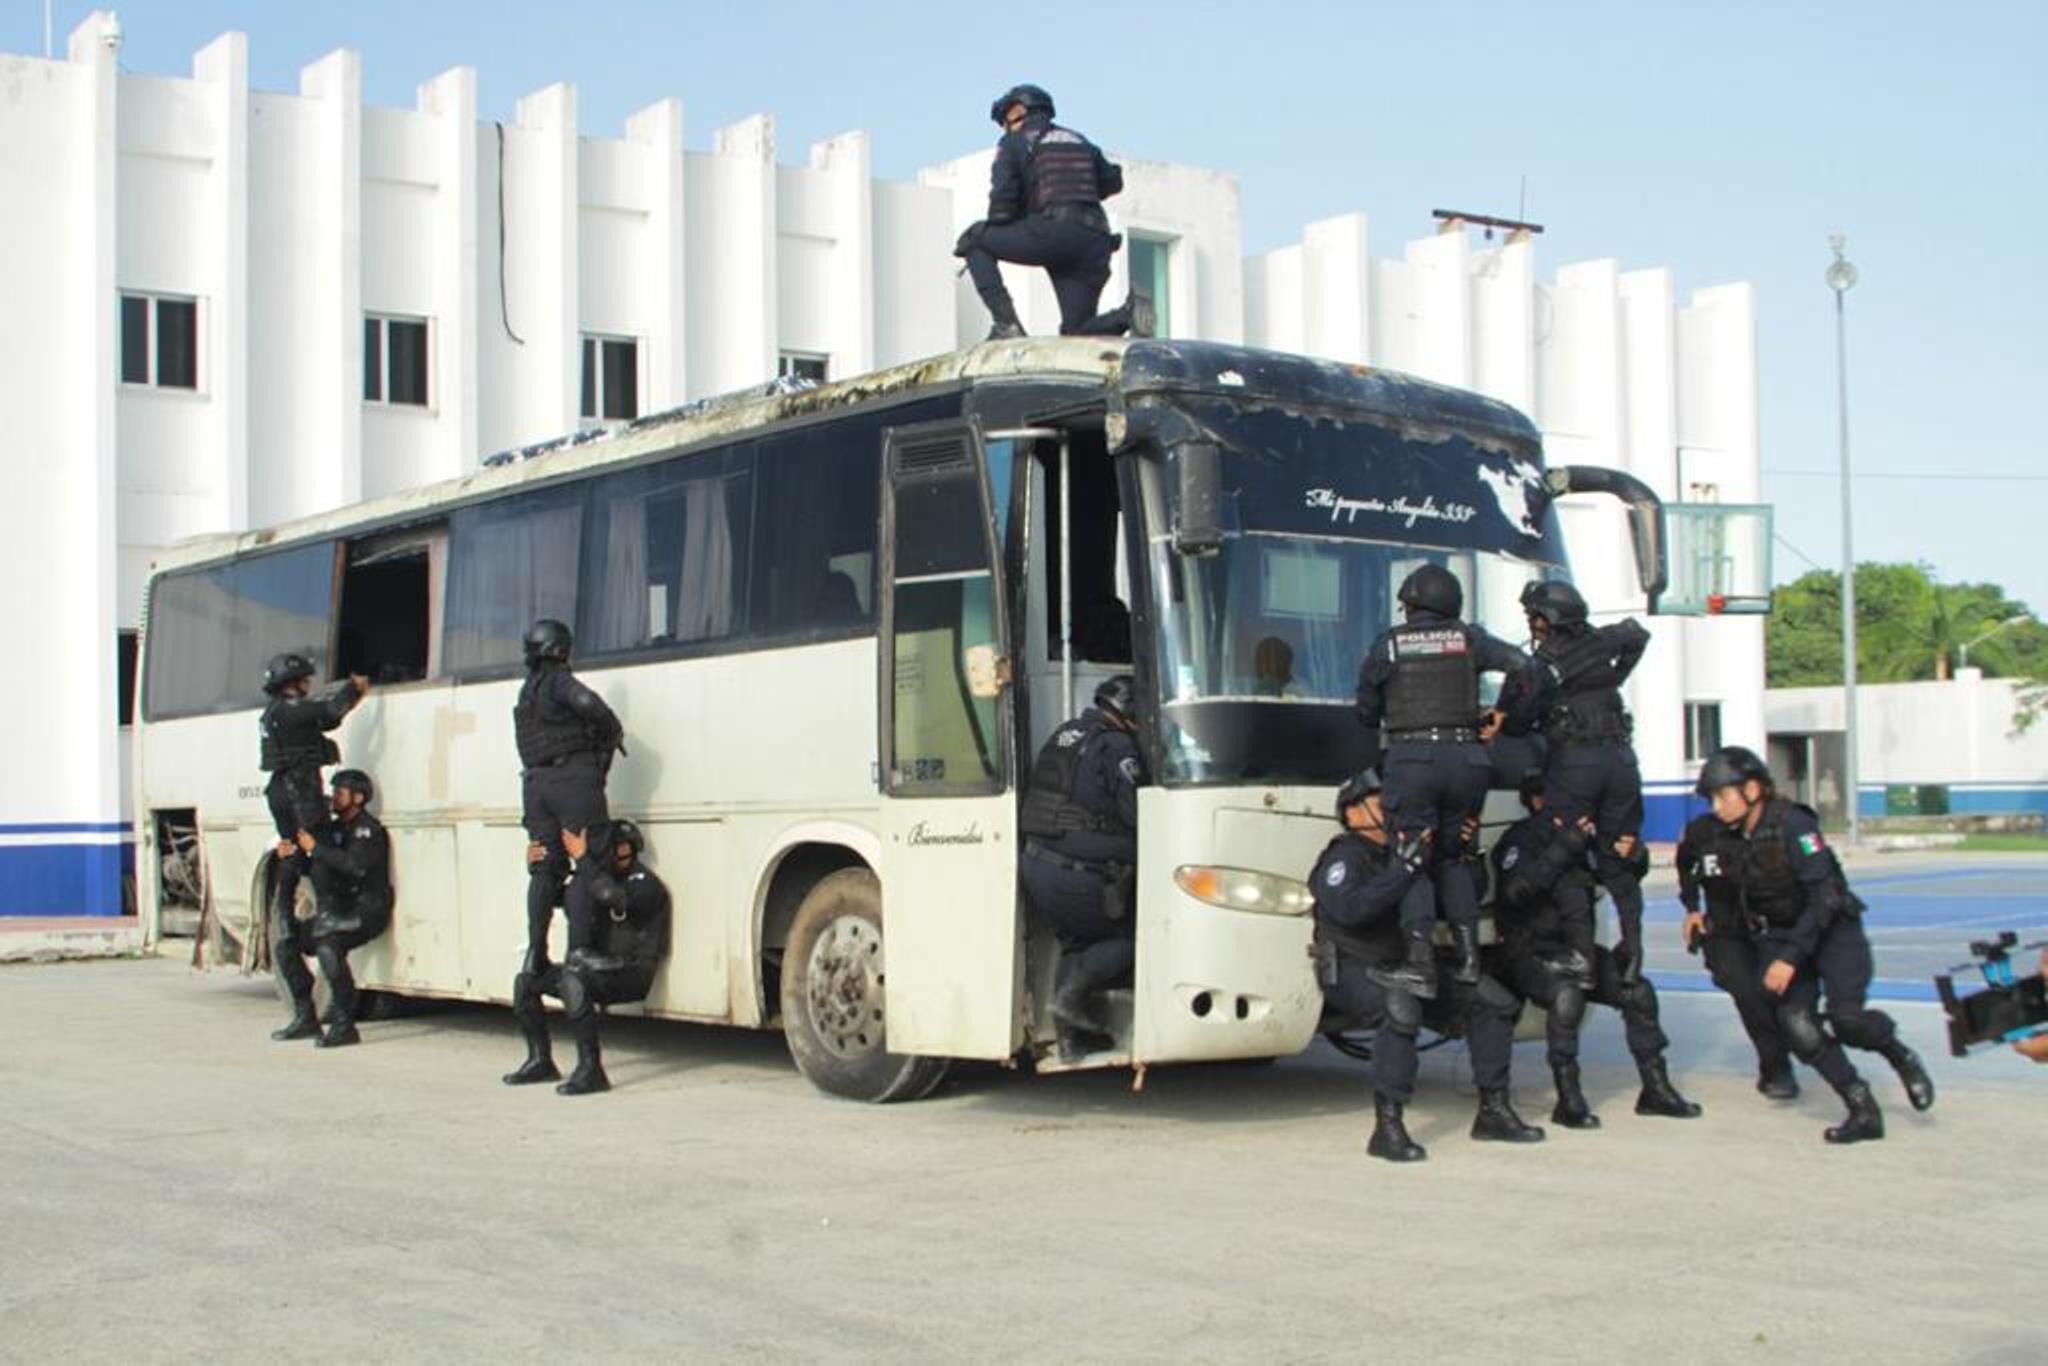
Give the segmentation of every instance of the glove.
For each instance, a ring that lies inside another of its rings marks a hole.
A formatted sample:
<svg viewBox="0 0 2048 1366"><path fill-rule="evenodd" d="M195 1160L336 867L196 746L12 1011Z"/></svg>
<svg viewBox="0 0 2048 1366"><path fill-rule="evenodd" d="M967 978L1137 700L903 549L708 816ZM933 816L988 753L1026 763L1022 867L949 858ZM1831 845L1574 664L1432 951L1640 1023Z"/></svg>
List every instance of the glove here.
<svg viewBox="0 0 2048 1366"><path fill-rule="evenodd" d="M1393 847L1394 856L1397 862L1411 874L1420 874L1428 864L1428 843L1422 832L1410 832L1397 837Z"/></svg>

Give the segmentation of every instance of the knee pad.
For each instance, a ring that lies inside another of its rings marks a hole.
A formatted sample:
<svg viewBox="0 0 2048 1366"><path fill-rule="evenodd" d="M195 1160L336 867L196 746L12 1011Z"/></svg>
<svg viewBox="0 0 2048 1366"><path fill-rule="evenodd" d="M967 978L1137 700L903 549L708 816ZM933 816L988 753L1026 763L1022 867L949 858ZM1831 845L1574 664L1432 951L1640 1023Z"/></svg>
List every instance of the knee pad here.
<svg viewBox="0 0 2048 1366"><path fill-rule="evenodd" d="M593 1013L597 1003L584 974L578 969L566 967L561 970L559 993L566 1015L572 1022Z"/></svg>
<svg viewBox="0 0 2048 1366"><path fill-rule="evenodd" d="M1386 993L1384 1006L1388 1027L1394 1032L1412 1037L1419 1032L1423 1017L1423 1006L1420 1000L1406 991L1391 991Z"/></svg>
<svg viewBox="0 0 2048 1366"><path fill-rule="evenodd" d="M1575 985L1566 985L1559 988L1552 997L1549 1007L1552 1017L1560 1026L1575 1031L1583 1021L1586 1008L1586 997L1582 989Z"/></svg>
<svg viewBox="0 0 2048 1366"><path fill-rule="evenodd" d="M1654 987L1646 977L1639 977L1636 981L1620 988L1618 995L1618 1005L1623 1012L1640 1014L1654 1017L1657 1011L1657 999Z"/></svg>
<svg viewBox="0 0 2048 1366"><path fill-rule="evenodd" d="M1826 1036L1816 1015L1810 1006L1784 1004L1777 1007L1776 1016L1781 1035L1792 1052L1803 1061L1810 1061L1820 1055L1826 1046Z"/></svg>
<svg viewBox="0 0 2048 1366"><path fill-rule="evenodd" d="M329 940L320 942L316 949L316 958L323 974L332 981L346 970L347 960L347 951L345 947L333 941Z"/></svg>

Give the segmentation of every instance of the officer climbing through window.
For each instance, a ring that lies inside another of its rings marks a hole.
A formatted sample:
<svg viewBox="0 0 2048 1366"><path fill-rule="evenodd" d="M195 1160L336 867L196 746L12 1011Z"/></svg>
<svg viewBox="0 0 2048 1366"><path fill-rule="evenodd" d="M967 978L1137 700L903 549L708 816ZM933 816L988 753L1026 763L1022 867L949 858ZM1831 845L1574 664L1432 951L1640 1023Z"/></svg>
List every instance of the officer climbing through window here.
<svg viewBox="0 0 2048 1366"><path fill-rule="evenodd" d="M1788 1049L1776 1019L1776 998L1764 989L1758 944L1743 913L1733 870L1739 865L1745 844L1742 834L1729 831L1710 810L1693 819L1683 831L1676 855L1679 900L1684 909L1682 932L1688 951L1702 953L1713 983L1730 997L1758 1056L1758 1092L1772 1100L1795 1100L1800 1093Z"/></svg>
<svg viewBox="0 0 2048 1366"><path fill-rule="evenodd" d="M1639 979L1642 965L1643 870L1641 774L1631 743L1632 722L1620 690L1648 646L1650 635L1634 618L1599 627L1589 624L1587 603L1575 587L1562 581L1531 581L1520 596L1535 642L1535 722L1549 742L1541 810L1560 831L1591 821L1594 875L1613 900L1620 931L1613 952L1624 986ZM1558 892L1578 904L1566 907L1565 926L1570 948L1582 963L1576 971L1581 988L1595 987L1592 884L1578 881Z"/></svg>
<svg viewBox="0 0 2048 1366"><path fill-rule="evenodd" d="M315 696L310 685L316 668L306 655L289 652L275 655L267 662L262 687L269 698L259 718L260 767L270 774L264 793L277 835L270 896L270 938L273 966L283 986L291 988L285 965L303 931L294 921L297 888L311 861L295 842L298 831L322 831L329 813L321 778L322 766L339 761L340 751L326 733L335 730L371 687L366 676L353 675ZM319 1031L308 1000L306 1010L272 1037L281 1041L314 1036Z"/></svg>
<svg viewBox="0 0 2048 1366"><path fill-rule="evenodd" d="M1135 740L1135 685L1131 674L1116 674L1098 686L1092 707L1054 730L1034 762L1019 824L1025 840L1020 872L1028 904L1052 928L1061 944L1050 1011L1056 1026L1061 1060L1074 1062L1091 1050L1110 1047L1109 1026L1091 998L1095 992L1125 984L1134 964L1133 900L1137 841L1137 788L1148 780Z"/></svg>
<svg viewBox="0 0 2048 1366"><path fill-rule="evenodd" d="M1589 1002L1609 1006L1622 1015L1627 1045L1642 1080L1635 1113L1678 1118L1698 1117L1702 1109L1679 1094L1669 1079L1665 1058L1668 1040L1661 1028L1656 990L1641 974L1624 980L1618 953L1597 947L1589 965L1593 986L1584 987L1578 947L1562 913L1592 881L1589 843L1593 837L1592 818L1583 815L1570 826L1557 826L1547 817L1543 772L1531 769L1520 789L1527 816L1506 829L1491 852L1495 876L1495 922L1500 931L1496 975L1523 999L1535 1002L1546 1011L1546 1039L1558 1098L1550 1119L1570 1129L1592 1129L1601 1123L1584 1097L1578 1060L1580 1028Z"/></svg>
<svg viewBox="0 0 2048 1366"><path fill-rule="evenodd" d="M331 1004L326 1029L315 1041L320 1048L346 1046L360 1042L356 1025L359 997L348 962L348 952L381 936L389 926L393 905L389 834L367 808L374 795L374 785L367 773L353 768L337 771L332 780L332 817L315 830L296 830L294 843L309 858L318 911L309 922L291 921L292 936L279 946L278 972L293 996L293 1028L312 1033L312 980L303 960L311 950L330 986ZM285 1037L304 1036L287 1029Z"/></svg>
<svg viewBox="0 0 2048 1366"><path fill-rule="evenodd" d="M1756 939L1764 990L1776 998L1777 1023L1793 1054L1820 1073L1844 1100L1849 1112L1844 1122L1823 1132L1826 1140L1835 1144L1882 1139L1885 1125L1875 1098L1845 1054L1842 1044L1881 1053L1896 1071L1915 1110L1927 1110L1935 1102L1934 1086L1916 1054L1898 1036L1892 1018L1865 1005L1873 970L1872 952L1860 922L1863 904L1853 893L1810 808L1777 797L1768 767L1749 749L1732 745L1716 751L1705 761L1696 787L1723 825L1741 841L1732 869L1737 892ZM1825 1023L1817 1007L1824 994Z"/></svg>
<svg viewBox="0 0 2048 1366"><path fill-rule="evenodd" d="M522 767L523 824L528 835L527 947L521 974L540 974L548 968L547 935L554 907L560 903L571 865L560 836L564 830L576 829L600 848L606 847L608 816L605 787L613 752L625 753L622 725L603 699L576 679L568 666L574 638L564 622L541 618L525 633L524 650L528 675L513 709L517 750Z"/></svg>
<svg viewBox="0 0 2048 1366"><path fill-rule="evenodd" d="M991 118L1004 129L993 164L987 219L968 227L955 247L992 317L991 340L1025 336L997 263L1004 261L1046 268L1061 310L1061 334L1150 336L1154 327L1154 302L1135 292L1123 306L1099 315L1095 311L1121 237L1111 233L1101 202L1122 191L1122 171L1081 134L1053 123L1053 97L1036 85L1019 85L1006 92L991 105Z"/></svg>
<svg viewBox="0 0 2048 1366"><path fill-rule="evenodd" d="M1308 879L1314 899L1316 971L1325 996L1327 1023L1373 1028L1372 1069L1376 1120L1366 1151L1395 1163L1422 1160L1427 1152L1406 1132L1404 1115L1419 1067L1416 1035L1424 1025L1447 1035L1465 1033L1480 1099L1470 1136L1481 1141L1534 1142L1545 1138L1542 1128L1526 1124L1513 1109L1509 1089L1512 1034L1521 1003L1491 976L1466 985L1431 958L1432 989L1427 1000L1399 985L1412 965L1399 909L1410 886L1427 878L1426 840L1399 845L1388 829L1379 774L1367 768L1339 788L1335 809L1346 830L1328 844Z"/></svg>
<svg viewBox="0 0 2048 1366"><path fill-rule="evenodd" d="M601 1006L645 999L667 947L671 907L670 892L642 861L645 839L635 823L621 819L610 824L609 847L592 848L581 831L566 828L560 838L575 867L569 895L570 945L564 965L520 973L515 982L513 1010L527 1044L527 1057L519 1068L502 1078L510 1086L557 1080L542 995L559 998L577 1044L577 1062L569 1078L555 1088L559 1094L574 1095L605 1091L611 1086L602 1065L600 1041Z"/></svg>
<svg viewBox="0 0 2048 1366"><path fill-rule="evenodd" d="M1438 564L1424 564L1409 575L1397 590L1406 621L1382 633L1369 647L1360 672L1357 710L1364 725L1382 732L1386 814L1396 842L1404 848L1429 835L1430 872L1408 882L1399 920L1408 945L1404 989L1426 999L1435 991L1436 975L1432 935L1439 909L1450 924L1458 952L1455 978L1468 985L1479 981L1480 878L1475 821L1491 784L1492 762L1484 741L1504 725L1514 734L1526 727L1526 684L1516 676L1501 694L1501 709L1481 715L1478 678L1487 671L1519 676L1530 663L1524 653L1460 619L1464 593L1456 577Z"/></svg>

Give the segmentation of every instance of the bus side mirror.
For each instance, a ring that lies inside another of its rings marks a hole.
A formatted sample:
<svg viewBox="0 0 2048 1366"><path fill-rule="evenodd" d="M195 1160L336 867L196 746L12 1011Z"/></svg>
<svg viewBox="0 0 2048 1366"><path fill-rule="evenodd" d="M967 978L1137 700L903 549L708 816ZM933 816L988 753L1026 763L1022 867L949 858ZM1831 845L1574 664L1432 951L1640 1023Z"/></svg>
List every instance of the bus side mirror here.
<svg viewBox="0 0 2048 1366"><path fill-rule="evenodd" d="M1545 475L1546 485L1554 497L1575 493L1602 493L1617 498L1625 504L1639 586L1648 600L1648 611L1654 614L1669 582L1667 536L1663 504L1654 491L1639 479L1619 470L1594 466L1564 466L1551 469Z"/></svg>
<svg viewBox="0 0 2048 1366"><path fill-rule="evenodd" d="M1225 537L1221 514L1220 448L1212 442L1185 442L1172 447L1168 455L1175 474L1171 531L1175 551L1185 556L1209 555L1220 548Z"/></svg>

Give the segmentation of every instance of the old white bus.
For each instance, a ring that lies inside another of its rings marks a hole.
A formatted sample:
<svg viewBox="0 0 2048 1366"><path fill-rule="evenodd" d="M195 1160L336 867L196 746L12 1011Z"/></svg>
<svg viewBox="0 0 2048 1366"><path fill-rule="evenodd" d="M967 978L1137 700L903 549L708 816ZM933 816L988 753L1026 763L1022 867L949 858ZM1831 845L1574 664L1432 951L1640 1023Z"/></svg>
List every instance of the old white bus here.
<svg viewBox="0 0 2048 1366"><path fill-rule="evenodd" d="M262 661L282 649L308 653L330 678L363 672L378 685L338 734L345 762L371 771L395 846L397 905L392 931L354 956L364 986L402 995L505 1002L523 949L524 847L511 719L524 628L543 615L575 624L577 670L623 717L630 751L610 772L611 809L639 821L677 902L671 953L643 1009L650 1016L784 1029L800 1069L826 1091L883 1102L927 1093L953 1060L1047 1055L1054 941L1019 905L1018 789L1039 743L1113 672L1135 673L1151 784L1141 791L1135 984L1112 999L1116 1046L1081 1067L1289 1055L1313 1039L1322 1007L1309 960L1306 871L1331 833L1330 791L1368 750L1353 700L1362 647L1391 620L1393 587L1424 560L1446 565L1463 580L1476 618L1518 639L1522 583L1565 563L1553 498L1577 490L1627 500L1645 588L1661 574L1660 509L1648 489L1608 470L1544 470L1537 430L1507 405L1399 375L1208 343L1042 339L997 343L840 383L700 403L605 435L492 461L468 477L263 530L187 543L161 555L148 592L135 804L145 871L197 859L219 932L232 944L261 945L273 840L255 760ZM156 874L138 888L146 925L154 926L170 883Z"/></svg>

